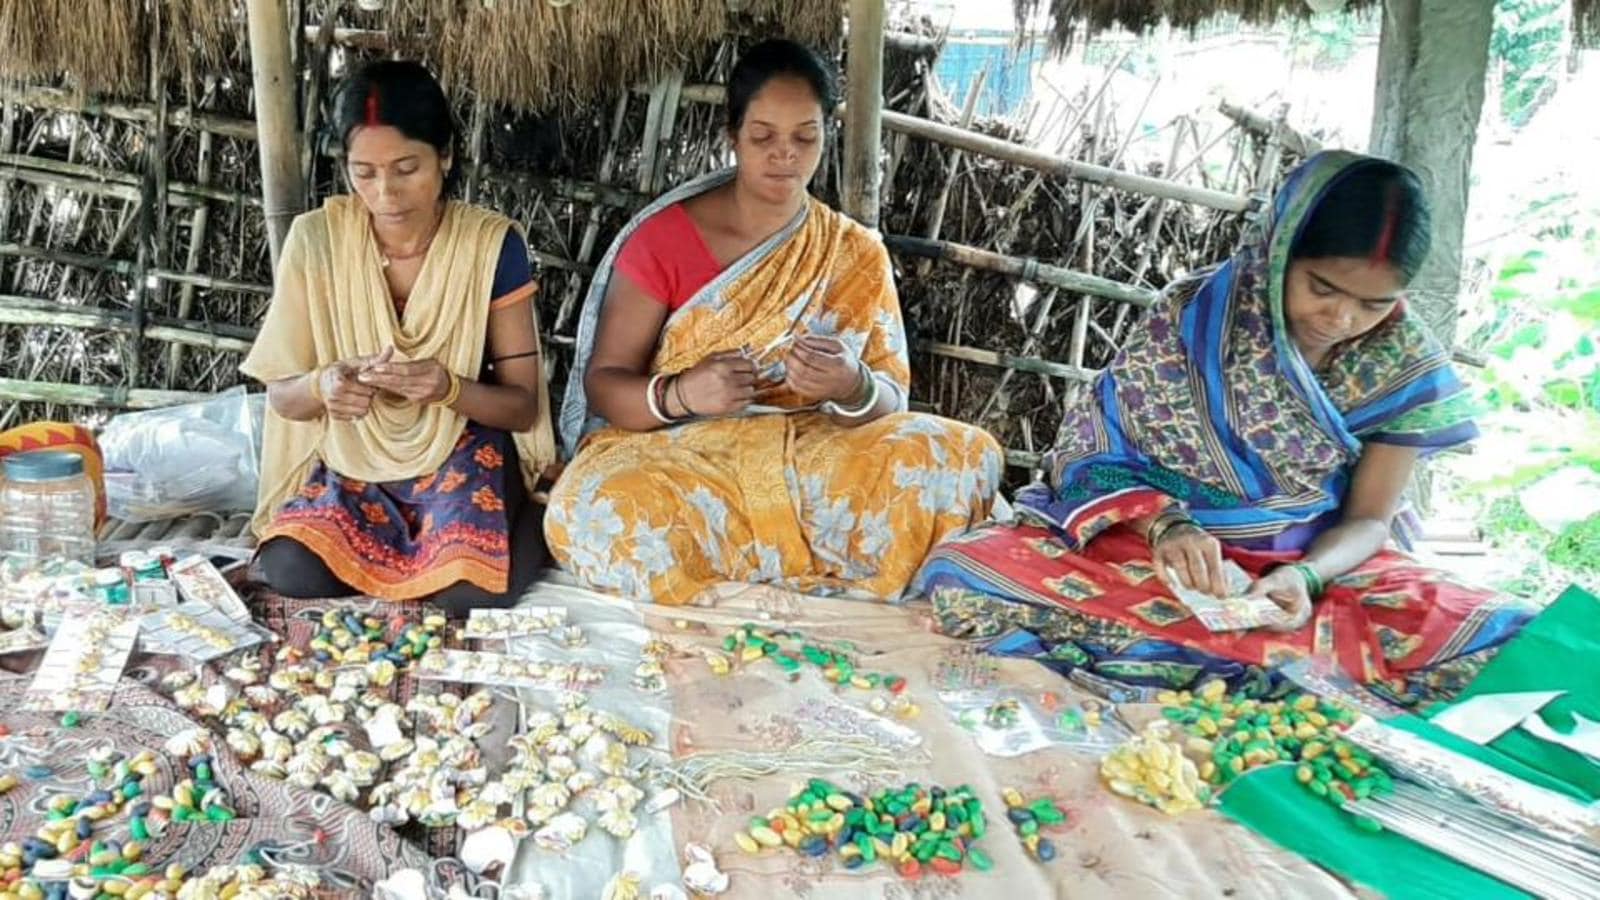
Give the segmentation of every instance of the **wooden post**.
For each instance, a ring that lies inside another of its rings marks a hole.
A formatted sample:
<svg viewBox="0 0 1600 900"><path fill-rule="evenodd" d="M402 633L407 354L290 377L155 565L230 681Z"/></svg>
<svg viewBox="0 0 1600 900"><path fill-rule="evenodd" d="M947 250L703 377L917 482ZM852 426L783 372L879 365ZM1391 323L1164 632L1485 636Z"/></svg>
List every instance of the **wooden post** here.
<svg viewBox="0 0 1600 900"><path fill-rule="evenodd" d="M884 0L849 0L849 20L842 198L845 212L869 227L876 227L879 220L880 157L883 101L883 56L885 9Z"/></svg>
<svg viewBox="0 0 1600 900"><path fill-rule="evenodd" d="M1374 154L1403 163L1417 172L1432 204L1433 246L1427 262L1412 282L1410 294L1422 317L1447 346L1453 341L1462 263L1463 237L1468 201L1472 155L1483 101L1494 0L1386 0L1384 5L1370 149Z"/></svg>
<svg viewBox="0 0 1600 900"><path fill-rule="evenodd" d="M247 7L256 117L259 125L259 151L263 185L263 205L274 272L291 220L305 208L305 191L299 151L300 136L296 110L297 83L291 60L289 27L284 3L279 0L248 0Z"/></svg>

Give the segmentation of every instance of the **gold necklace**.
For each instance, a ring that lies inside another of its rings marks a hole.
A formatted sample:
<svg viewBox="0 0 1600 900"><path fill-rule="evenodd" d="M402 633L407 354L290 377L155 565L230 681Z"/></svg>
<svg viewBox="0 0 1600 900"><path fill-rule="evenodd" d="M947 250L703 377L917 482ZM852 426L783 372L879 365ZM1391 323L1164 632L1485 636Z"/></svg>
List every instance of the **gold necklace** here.
<svg viewBox="0 0 1600 900"><path fill-rule="evenodd" d="M426 254L442 223L443 215L443 209L441 209L424 241L415 249L407 253L393 253L383 246L374 233L374 238L378 248L382 267L386 269L390 267L392 262L398 260L403 261L417 258Z"/></svg>

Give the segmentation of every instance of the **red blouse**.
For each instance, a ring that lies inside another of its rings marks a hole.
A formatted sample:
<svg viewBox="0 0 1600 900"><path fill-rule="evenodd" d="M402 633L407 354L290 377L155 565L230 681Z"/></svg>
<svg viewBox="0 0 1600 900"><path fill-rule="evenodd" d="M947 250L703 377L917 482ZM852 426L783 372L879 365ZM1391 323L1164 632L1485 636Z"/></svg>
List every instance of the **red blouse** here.
<svg viewBox="0 0 1600 900"><path fill-rule="evenodd" d="M686 303L702 288L716 277L723 269L682 204L673 204L643 222L623 246L615 262L616 270L625 275L648 296L675 311Z"/></svg>

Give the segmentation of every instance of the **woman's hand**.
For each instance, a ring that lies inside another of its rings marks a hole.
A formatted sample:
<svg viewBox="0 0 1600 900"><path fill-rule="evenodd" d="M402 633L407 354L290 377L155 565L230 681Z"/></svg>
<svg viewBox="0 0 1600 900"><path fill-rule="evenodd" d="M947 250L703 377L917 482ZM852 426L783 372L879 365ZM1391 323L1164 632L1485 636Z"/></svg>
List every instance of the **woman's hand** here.
<svg viewBox="0 0 1600 900"><path fill-rule="evenodd" d="M1254 582L1248 592L1248 596L1268 598L1286 613L1286 623L1278 626L1268 626L1270 630L1283 631L1293 631L1303 627L1310 617L1312 604L1306 577L1299 569L1293 566L1280 566Z"/></svg>
<svg viewBox="0 0 1600 900"><path fill-rule="evenodd" d="M373 365L386 363L392 354L392 349L387 349L377 355L347 359L327 366L317 373L317 391L329 416L336 420L353 421L364 417L370 411L371 403L378 389L363 382L360 376Z"/></svg>
<svg viewBox="0 0 1600 900"><path fill-rule="evenodd" d="M740 351L724 351L708 356L678 376L678 381L672 388L681 404L687 407L683 412L696 416L719 416L741 412L754 400L756 373L755 364Z"/></svg>
<svg viewBox="0 0 1600 900"><path fill-rule="evenodd" d="M364 368L358 376L361 383L381 390L414 404L426 405L438 402L448 395L451 383L450 374L441 363L433 359L425 359L407 362L396 362L389 359L389 352L385 351L383 358Z"/></svg>
<svg viewBox="0 0 1600 900"><path fill-rule="evenodd" d="M1183 523L1170 527L1152 547L1153 558L1159 574L1169 587L1183 587L1221 598L1227 595L1227 587L1222 568L1221 543L1197 524ZM1170 584L1173 577L1178 581L1178 585Z"/></svg>
<svg viewBox="0 0 1600 900"><path fill-rule="evenodd" d="M865 388L864 375L855 354L841 341L836 338L807 335L796 339L785 358L785 383L793 391L803 397L820 402L831 401L849 406L852 401L862 402Z"/></svg>

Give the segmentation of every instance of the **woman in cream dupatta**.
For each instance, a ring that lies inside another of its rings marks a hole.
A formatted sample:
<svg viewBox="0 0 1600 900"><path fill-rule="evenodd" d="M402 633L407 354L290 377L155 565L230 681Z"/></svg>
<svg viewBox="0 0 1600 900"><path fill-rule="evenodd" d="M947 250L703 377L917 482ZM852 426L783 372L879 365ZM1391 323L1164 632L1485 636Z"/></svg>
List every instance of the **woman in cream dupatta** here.
<svg viewBox="0 0 1600 900"><path fill-rule="evenodd" d="M321 209L296 218L283 249L272 306L242 371L270 386L256 531L263 543L259 561L270 585L296 598L365 594L396 600L430 599L450 607L510 603L543 560L539 508L528 499L537 477L555 458L531 299L535 290L525 241L508 218L444 198L454 131L445 97L426 70L414 63L384 62L365 69L342 88L335 110L356 196L333 197Z"/></svg>
<svg viewBox="0 0 1600 900"><path fill-rule="evenodd" d="M777 40L750 49L730 78L729 121L739 168L701 178L659 199L624 229L601 264L580 323L577 356L562 413L562 437L576 454L552 494L545 530L553 555L587 583L662 603L682 604L718 581L767 582L811 592L845 592L895 600L933 545L986 517L1000 478L1001 456L994 439L977 428L905 411L909 376L904 333L886 251L875 235L806 194L833 97L831 77L814 53Z"/></svg>

